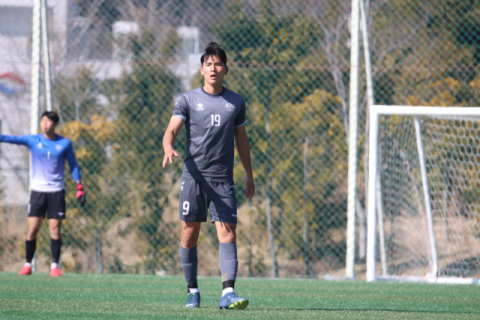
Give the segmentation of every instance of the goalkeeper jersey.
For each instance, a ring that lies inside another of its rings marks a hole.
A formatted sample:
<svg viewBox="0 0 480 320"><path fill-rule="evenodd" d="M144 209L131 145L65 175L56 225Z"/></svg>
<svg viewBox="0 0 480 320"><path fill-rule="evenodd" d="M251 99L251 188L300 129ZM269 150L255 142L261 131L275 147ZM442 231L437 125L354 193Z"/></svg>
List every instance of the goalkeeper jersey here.
<svg viewBox="0 0 480 320"><path fill-rule="evenodd" d="M65 189L64 180L65 160L68 160L70 169L74 180L77 181L81 179L79 168L76 160L71 141L68 139L59 135L53 140L48 139L42 134L36 135L13 136L9 135L0 135L0 142L4 142L13 144L22 145L29 147L31 154L32 176L30 186L32 190L42 192L56 192Z"/></svg>
<svg viewBox="0 0 480 320"><path fill-rule="evenodd" d="M242 96L224 87L220 95L212 95L204 91L203 86L186 93L181 96L175 105L173 116L181 117L185 121L187 142L187 147L183 170L184 174L189 175L196 180L204 180L216 182L233 181L234 149L234 128L246 124L245 112L245 103Z"/></svg>

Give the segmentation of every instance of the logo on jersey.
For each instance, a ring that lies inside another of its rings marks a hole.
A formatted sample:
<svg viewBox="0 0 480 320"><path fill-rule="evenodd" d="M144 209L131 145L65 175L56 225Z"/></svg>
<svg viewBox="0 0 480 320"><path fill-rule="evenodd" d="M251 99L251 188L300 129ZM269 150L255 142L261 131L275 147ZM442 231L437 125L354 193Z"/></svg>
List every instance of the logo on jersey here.
<svg viewBox="0 0 480 320"><path fill-rule="evenodd" d="M196 109L199 110L204 110L204 107L202 103L198 103Z"/></svg>
<svg viewBox="0 0 480 320"><path fill-rule="evenodd" d="M42 149L43 147L42 143L40 141L37 146L39 149Z"/></svg>
<svg viewBox="0 0 480 320"><path fill-rule="evenodd" d="M56 146L56 150L60 151L62 148L62 146L60 145L56 145L55 148Z"/></svg>
<svg viewBox="0 0 480 320"><path fill-rule="evenodd" d="M183 186L185 182L186 181L182 181L181 184L181 191L183 191Z"/></svg>
<svg viewBox="0 0 480 320"><path fill-rule="evenodd" d="M227 111L234 111L235 109L235 105L231 103L228 103L227 101L226 106Z"/></svg>

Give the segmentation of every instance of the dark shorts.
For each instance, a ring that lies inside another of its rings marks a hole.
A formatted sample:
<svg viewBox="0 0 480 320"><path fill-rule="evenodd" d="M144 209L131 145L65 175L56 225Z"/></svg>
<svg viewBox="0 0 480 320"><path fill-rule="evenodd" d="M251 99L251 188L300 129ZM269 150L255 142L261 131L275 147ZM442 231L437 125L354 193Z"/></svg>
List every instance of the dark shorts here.
<svg viewBox="0 0 480 320"><path fill-rule="evenodd" d="M237 209L235 187L233 182L216 182L196 180L191 177L183 175L181 183L179 214L182 221L199 222L207 222L207 210L210 209L212 223L217 221L236 224L237 222Z"/></svg>
<svg viewBox="0 0 480 320"><path fill-rule="evenodd" d="M46 214L48 219L65 219L66 206L65 195L65 190L60 191L56 192L40 192L32 190L30 194L30 201L28 207L28 217L40 217L44 218Z"/></svg>

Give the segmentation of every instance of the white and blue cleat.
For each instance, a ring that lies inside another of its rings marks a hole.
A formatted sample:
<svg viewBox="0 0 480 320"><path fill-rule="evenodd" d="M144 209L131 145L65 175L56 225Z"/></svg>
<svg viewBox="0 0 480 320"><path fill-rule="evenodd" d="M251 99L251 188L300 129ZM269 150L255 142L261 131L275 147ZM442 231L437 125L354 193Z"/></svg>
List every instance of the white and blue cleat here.
<svg viewBox="0 0 480 320"><path fill-rule="evenodd" d="M235 293L231 292L226 294L225 294L221 299L218 305L219 309L244 309L248 306L249 302L247 299L238 297Z"/></svg>
<svg viewBox="0 0 480 320"><path fill-rule="evenodd" d="M199 308L200 306L200 293L198 292L194 293L189 293L185 307L186 308Z"/></svg>

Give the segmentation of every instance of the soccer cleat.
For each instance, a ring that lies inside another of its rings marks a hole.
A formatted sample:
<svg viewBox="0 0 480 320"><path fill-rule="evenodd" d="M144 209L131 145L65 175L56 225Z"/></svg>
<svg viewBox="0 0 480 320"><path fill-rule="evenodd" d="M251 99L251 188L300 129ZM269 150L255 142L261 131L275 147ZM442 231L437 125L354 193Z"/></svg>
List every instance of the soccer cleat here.
<svg viewBox="0 0 480 320"><path fill-rule="evenodd" d="M247 299L238 297L235 293L231 292L229 292L222 297L218 305L219 309L244 309L248 306L249 302Z"/></svg>
<svg viewBox="0 0 480 320"><path fill-rule="evenodd" d="M199 308L200 306L200 293L198 292L194 293L189 293L185 307L186 308Z"/></svg>
<svg viewBox="0 0 480 320"><path fill-rule="evenodd" d="M22 276L26 275L30 275L32 274L32 270L31 266L25 266L17 273Z"/></svg>
<svg viewBox="0 0 480 320"><path fill-rule="evenodd" d="M55 277L62 276L63 275L59 268L55 267L57 268L52 268L50 271L50 275L51 277Z"/></svg>

